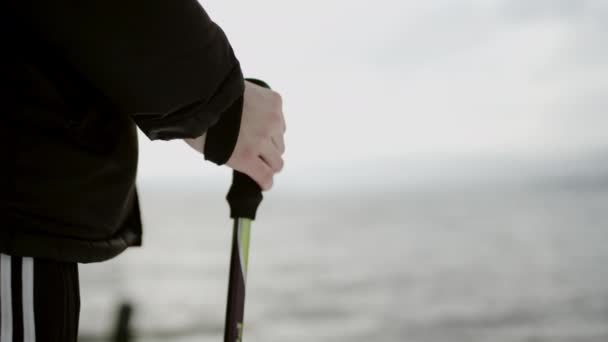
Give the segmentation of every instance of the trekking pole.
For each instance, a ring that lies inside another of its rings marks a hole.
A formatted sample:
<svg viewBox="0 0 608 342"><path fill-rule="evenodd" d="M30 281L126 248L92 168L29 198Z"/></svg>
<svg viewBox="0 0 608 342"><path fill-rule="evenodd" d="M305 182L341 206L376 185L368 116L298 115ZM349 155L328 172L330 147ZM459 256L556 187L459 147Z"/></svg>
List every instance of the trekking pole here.
<svg viewBox="0 0 608 342"><path fill-rule="evenodd" d="M234 220L232 247L230 267L224 342L241 342L243 338L243 326L245 295L251 224L255 218L257 209L263 198L261 189L257 183L248 176L234 170L232 184L227 196L230 207L230 215ZM261 81L253 79L248 80L261 86L269 88L267 84Z"/></svg>

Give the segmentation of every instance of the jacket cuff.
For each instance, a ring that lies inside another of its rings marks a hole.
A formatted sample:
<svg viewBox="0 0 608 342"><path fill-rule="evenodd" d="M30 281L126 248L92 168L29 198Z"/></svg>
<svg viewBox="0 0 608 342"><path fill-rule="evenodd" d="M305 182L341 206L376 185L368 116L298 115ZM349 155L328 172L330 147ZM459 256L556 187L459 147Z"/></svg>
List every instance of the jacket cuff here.
<svg viewBox="0 0 608 342"><path fill-rule="evenodd" d="M230 158L235 148L239 134L243 108L244 97L240 96L221 116L217 123L207 130L204 152L205 159L219 165L225 164Z"/></svg>
<svg viewBox="0 0 608 342"><path fill-rule="evenodd" d="M160 117L153 116L136 118L136 122L141 130L152 140L168 140L190 138L194 138L200 136L221 120L223 115L234 105L238 98L243 96L244 88L244 82L242 73L238 60L208 100L204 101L198 100L190 104L184 105L168 114Z"/></svg>
<svg viewBox="0 0 608 342"><path fill-rule="evenodd" d="M230 158L236 145L238 139L243 109L244 99L243 94L231 105L221 117L219 121L207 131L204 153L205 159L213 162L219 165L225 164ZM270 89L270 86L265 82L261 80L253 78L245 78L244 80L258 85ZM244 81L243 88L244 90Z"/></svg>

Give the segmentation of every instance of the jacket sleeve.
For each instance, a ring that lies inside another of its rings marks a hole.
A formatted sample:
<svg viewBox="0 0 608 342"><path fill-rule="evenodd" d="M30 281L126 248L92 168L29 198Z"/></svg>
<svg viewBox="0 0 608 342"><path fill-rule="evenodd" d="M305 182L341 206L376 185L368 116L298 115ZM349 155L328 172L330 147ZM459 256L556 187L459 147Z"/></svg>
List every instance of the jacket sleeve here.
<svg viewBox="0 0 608 342"><path fill-rule="evenodd" d="M212 161L223 164L230 156L238 135L244 88L244 82L239 63L223 31L209 17L196 0L98 0L84 1L62 0L26 0L25 10L28 26L50 46L54 52L64 58L105 95L120 111L131 115L138 126L151 139L195 138L217 125L222 134L213 133L212 146L208 148ZM223 116L228 122L221 123Z"/></svg>

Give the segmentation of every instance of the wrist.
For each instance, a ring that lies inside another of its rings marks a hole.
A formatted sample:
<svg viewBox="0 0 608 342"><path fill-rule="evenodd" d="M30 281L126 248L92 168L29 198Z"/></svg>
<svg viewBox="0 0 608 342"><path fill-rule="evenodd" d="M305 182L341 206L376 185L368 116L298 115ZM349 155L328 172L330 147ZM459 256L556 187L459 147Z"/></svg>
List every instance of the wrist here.
<svg viewBox="0 0 608 342"><path fill-rule="evenodd" d="M205 159L220 165L225 164L231 156L236 146L239 134L243 108L244 97L241 96L223 113L219 121L207 131L204 149L204 153Z"/></svg>

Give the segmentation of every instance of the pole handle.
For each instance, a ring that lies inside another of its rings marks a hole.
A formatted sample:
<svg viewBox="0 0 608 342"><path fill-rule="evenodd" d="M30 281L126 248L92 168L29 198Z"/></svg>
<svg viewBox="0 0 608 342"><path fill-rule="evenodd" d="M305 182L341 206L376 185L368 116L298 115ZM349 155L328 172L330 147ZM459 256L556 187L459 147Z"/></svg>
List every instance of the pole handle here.
<svg viewBox="0 0 608 342"><path fill-rule="evenodd" d="M248 176L238 171L234 171L233 174L232 184L226 198L230 207L230 214L231 218L248 218L252 220L255 220L257 210L263 198L262 191L258 184ZM246 80L263 87L270 88L268 84L261 80L248 78Z"/></svg>
<svg viewBox="0 0 608 342"><path fill-rule="evenodd" d="M233 175L232 185L227 195L227 199L230 206L230 216L235 219L240 218L247 218L253 220L255 220L257 210L263 198L262 191L258 184L255 181L245 174L234 170Z"/></svg>

